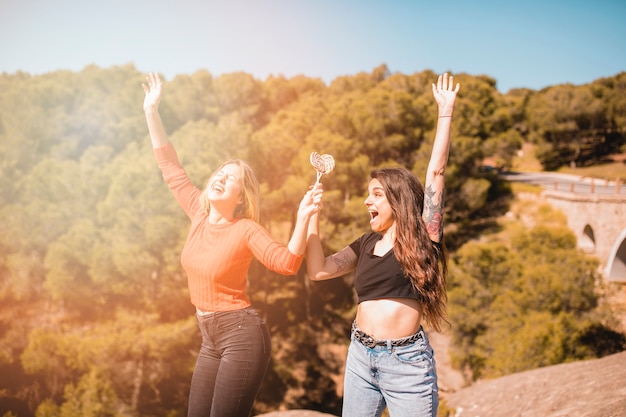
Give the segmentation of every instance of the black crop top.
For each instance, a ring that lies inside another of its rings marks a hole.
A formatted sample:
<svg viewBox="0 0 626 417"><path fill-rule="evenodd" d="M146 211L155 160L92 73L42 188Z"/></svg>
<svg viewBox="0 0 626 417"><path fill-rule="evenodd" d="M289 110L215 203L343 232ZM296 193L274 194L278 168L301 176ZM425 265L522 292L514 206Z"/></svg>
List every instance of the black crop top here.
<svg viewBox="0 0 626 417"><path fill-rule="evenodd" d="M395 256L393 249L381 257L373 254L374 247L382 235L373 231L362 236L349 245L357 256L357 263L355 273L354 283L358 298L358 304L363 301L388 298L409 298L418 299L417 294L412 285L410 280L406 277L402 268ZM433 242L434 250L441 248L438 243Z"/></svg>

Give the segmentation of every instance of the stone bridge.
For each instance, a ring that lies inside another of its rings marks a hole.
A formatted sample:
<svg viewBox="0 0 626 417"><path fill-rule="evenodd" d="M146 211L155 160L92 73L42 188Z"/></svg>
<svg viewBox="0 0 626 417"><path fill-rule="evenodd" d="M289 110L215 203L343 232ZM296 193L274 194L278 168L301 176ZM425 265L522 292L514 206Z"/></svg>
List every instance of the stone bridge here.
<svg viewBox="0 0 626 417"><path fill-rule="evenodd" d="M512 172L500 174L502 178L515 182L523 182L543 186L542 197L553 206L563 211L566 216L569 228L575 233L579 248L586 252L595 256L600 260L604 276L607 281L623 284L624 292L626 298L626 184L620 179L613 181L563 174L543 172L539 173L530 173Z"/></svg>
<svg viewBox="0 0 626 417"><path fill-rule="evenodd" d="M614 194L577 193L545 189L542 193L544 199L552 205L562 210L566 215L568 226L576 235L578 247L584 251L597 257L600 262L605 282L616 284L617 291L609 294L609 303L616 307L616 314L622 322L622 326L626 331L626 194L619 186Z"/></svg>
<svg viewBox="0 0 626 417"><path fill-rule="evenodd" d="M569 228L575 233L579 248L586 252L595 256L600 260L604 273L605 279L610 282L617 282L626 284L626 194L594 194L588 193L582 194L573 192L546 190L541 194L552 205L562 210L566 215Z"/></svg>

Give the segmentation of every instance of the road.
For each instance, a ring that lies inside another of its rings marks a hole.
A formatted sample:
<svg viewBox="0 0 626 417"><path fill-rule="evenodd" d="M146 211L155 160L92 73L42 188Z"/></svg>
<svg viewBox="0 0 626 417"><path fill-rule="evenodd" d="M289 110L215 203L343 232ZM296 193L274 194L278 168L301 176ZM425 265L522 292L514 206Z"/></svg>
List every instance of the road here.
<svg viewBox="0 0 626 417"><path fill-rule="evenodd" d="M603 179L584 177L574 175L545 172L506 172L498 174L500 177L509 181L527 183L541 186L547 190L567 192L572 192L578 194L621 195L626 197L626 184L622 183L618 187L615 181L608 182Z"/></svg>

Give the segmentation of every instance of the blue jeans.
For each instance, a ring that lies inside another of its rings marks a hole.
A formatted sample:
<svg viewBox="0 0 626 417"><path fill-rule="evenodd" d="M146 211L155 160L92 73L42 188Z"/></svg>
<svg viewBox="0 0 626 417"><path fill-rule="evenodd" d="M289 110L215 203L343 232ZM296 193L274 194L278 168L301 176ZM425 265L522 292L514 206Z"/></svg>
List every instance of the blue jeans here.
<svg viewBox="0 0 626 417"><path fill-rule="evenodd" d="M421 338L410 344L399 347L391 346L391 340L382 346L367 347L355 339L353 331L349 348L344 379L343 417L357 417L380 416L386 406L391 417L436 417L438 404L438 393L436 369L434 354L426 334L420 329Z"/></svg>
<svg viewBox="0 0 626 417"><path fill-rule="evenodd" d="M218 312L205 316L195 316L202 335L202 344L197 359L191 383L188 408L188 417L240 417L249 416L265 375L271 354L271 343L269 331L263 320L253 308L248 308L225 312Z"/></svg>

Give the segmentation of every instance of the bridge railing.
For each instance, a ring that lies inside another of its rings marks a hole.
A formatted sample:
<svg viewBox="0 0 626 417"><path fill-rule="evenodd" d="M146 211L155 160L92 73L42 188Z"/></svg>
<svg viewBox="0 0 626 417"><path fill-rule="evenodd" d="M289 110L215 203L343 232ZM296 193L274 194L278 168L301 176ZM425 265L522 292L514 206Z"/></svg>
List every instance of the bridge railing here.
<svg viewBox="0 0 626 417"><path fill-rule="evenodd" d="M567 191L573 193L579 193L594 194L598 193L606 195L608 194L619 195L623 194L626 195L626 185L622 179L618 177L616 180L593 178L595 177L583 177L584 182L561 181L557 180L553 181L552 189L556 191Z"/></svg>

